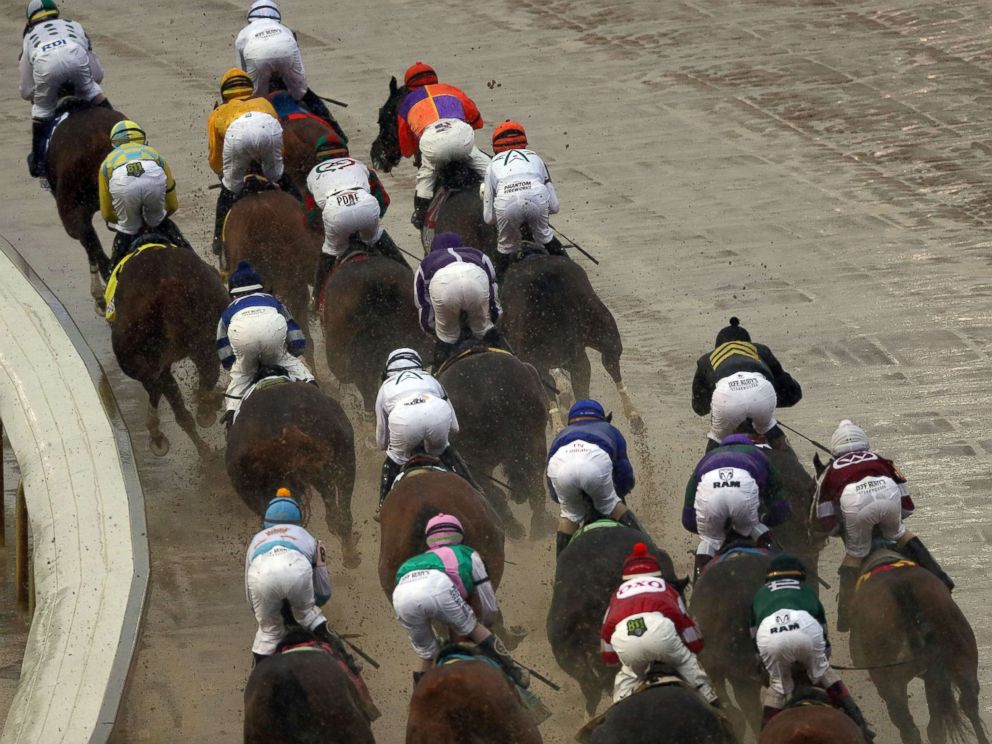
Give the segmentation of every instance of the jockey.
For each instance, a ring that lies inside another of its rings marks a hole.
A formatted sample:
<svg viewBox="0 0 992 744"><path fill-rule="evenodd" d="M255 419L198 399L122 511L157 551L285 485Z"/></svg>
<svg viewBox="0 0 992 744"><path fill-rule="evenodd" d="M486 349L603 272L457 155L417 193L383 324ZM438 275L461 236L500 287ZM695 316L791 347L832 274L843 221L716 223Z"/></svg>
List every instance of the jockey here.
<svg viewBox="0 0 992 744"><path fill-rule="evenodd" d="M726 540L729 529L744 537L754 539L759 546L771 546L771 536L768 528L782 523L790 514L790 506L783 493L778 474L760 448L754 445L747 434L735 434L725 438L718 447L706 453L698 463L686 487L682 519L682 524L687 530L700 536L695 561L696 576L717 553Z"/></svg>
<svg viewBox="0 0 992 744"><path fill-rule="evenodd" d="M438 458L450 469L463 477L479 490L461 458L449 443L449 434L458 432L458 421L444 388L432 375L425 371L420 355L413 349L399 348L389 354L375 403L376 419L376 439L379 449L387 451L381 473L379 503L380 507L404 465L421 448L427 454Z"/></svg>
<svg viewBox="0 0 992 744"><path fill-rule="evenodd" d="M833 535L842 534L846 552L839 569L840 583L838 597L838 630L847 631L849 625L848 606L860 573L861 562L871 551L873 530L877 525L884 539L895 541L897 548L919 565L933 573L952 591L955 585L917 536L904 527L902 520L912 514L915 508L903 475L892 462L871 451L865 431L851 421L844 419L831 437L832 458L827 464L819 480L815 500L820 531Z"/></svg>
<svg viewBox="0 0 992 744"><path fill-rule="evenodd" d="M751 342L750 336L735 317L731 317L729 325L718 332L714 351L703 355L699 358L692 386L692 407L696 414L701 416L711 412L711 429L708 435L708 448L714 447L726 436L733 433L745 420L750 419L756 433L765 435L773 447L782 448L788 445L785 436L778 426L775 417L776 406L791 407L802 399L802 390L799 384L786 372L767 346Z"/></svg>
<svg viewBox="0 0 992 744"><path fill-rule="evenodd" d="M762 689L763 714L762 727L783 709L794 690L793 666L797 664L801 666L812 684L823 687L834 704L845 712L860 728L869 742L875 736L844 683L829 664L830 645L827 636L827 623L823 606L813 591L806 586L806 568L799 559L787 554L780 554L771 561L766 576L766 583L756 594L752 603L750 627L762 664L768 675L768 685Z"/></svg>
<svg viewBox="0 0 992 744"><path fill-rule="evenodd" d="M483 186L484 221L488 224L496 224L498 232L498 272L501 277L521 245L520 227L524 224L528 225L534 240L541 244L551 255L566 255L563 247L549 226L549 214L558 214L560 205L546 165L536 153L529 149L525 129L515 121L506 121L496 127L492 136L492 142L495 155L488 167Z"/></svg>
<svg viewBox="0 0 992 744"><path fill-rule="evenodd" d="M251 80L242 69L232 68L222 76L220 89L223 102L212 111L208 120L209 162L211 168L221 179L221 189L217 202L212 252L219 255L222 249L221 236L226 216L237 197L243 190L243 180L254 160L258 162L266 179L302 201L302 197L283 166L283 130L275 110L269 101L263 98L253 97Z"/></svg>
<svg viewBox="0 0 992 744"><path fill-rule="evenodd" d="M556 554L560 554L578 528L588 518L585 500L589 499L598 514L615 520L626 526L644 532L643 528L624 501L635 485L633 469L627 455L627 444L619 430L610 423L612 415L607 416L601 404L594 400L585 399L576 402L569 411L568 424L554 439L548 452L547 480L553 500L560 504L560 517L556 541Z"/></svg>
<svg viewBox="0 0 992 744"><path fill-rule="evenodd" d="M529 676L526 670L516 664L499 638L485 626L497 620L499 609L486 567L476 551L463 543L464 531L460 521L452 515L438 514L427 522L425 533L428 550L405 561L397 571L392 601L399 622L409 635L414 651L422 661L421 669L413 675L415 684L431 666L440 648L431 625L433 621L446 626L455 634L467 637L474 642L482 653L498 662L509 676L521 687L529 686ZM481 610L478 618L468 602L474 596Z"/></svg>
<svg viewBox="0 0 992 744"><path fill-rule="evenodd" d="M645 679L653 662L660 662L672 666L689 686L694 688L712 705L720 707L718 698L706 674L695 657L703 648L702 636L688 612L679 590L663 578L659 562L649 553L646 543L636 543L624 563L622 576L623 582L613 595L600 631L602 660L609 666L622 665L614 680L613 702L617 703L632 694Z"/></svg>
<svg viewBox="0 0 992 744"><path fill-rule="evenodd" d="M421 327L425 333L437 335L433 367L435 372L451 354L462 337L461 317L464 312L471 336L493 346L506 349L506 344L494 325L502 313L493 264L480 250L464 246L459 236L451 231L434 236L429 255L421 262L415 277L415 297Z"/></svg>
<svg viewBox="0 0 992 744"><path fill-rule="evenodd" d="M288 602L296 622L330 645L342 658L357 676L362 668L348 652L340 638L328 628L326 619L319 608L327 603L332 593L324 546L302 526L302 511L287 488L279 488L274 499L269 502L264 515L264 529L253 537L247 550L245 566L245 583L246 597L256 616L258 627L252 649L257 664L273 654L286 632L282 611L283 600Z"/></svg>
<svg viewBox="0 0 992 744"><path fill-rule="evenodd" d="M78 22L61 19L58 7L53 0L30 0L27 6L27 22L23 36L22 52L19 57L20 91L22 98L32 102L32 148L27 160L31 177L46 177L45 164L41 159L41 152L47 128L54 115L60 89L66 84L72 84L75 96L100 106L111 107L99 84L103 78L103 69L82 26Z"/></svg>
<svg viewBox="0 0 992 744"><path fill-rule="evenodd" d="M308 218L314 225L322 217L325 238L314 284L313 303L316 308L321 290L337 259L347 251L350 239L355 236L373 250L400 263L409 268L398 247L380 223L391 201L377 174L362 163L350 157L348 147L337 138L324 135L318 139L315 146L316 166L308 173L305 202L308 210Z"/></svg>
<svg viewBox="0 0 992 744"><path fill-rule="evenodd" d="M294 100L303 104L315 115L326 121L332 126L333 118L323 101L308 87L301 55L295 33L281 23L281 13L275 0L254 0L246 14L247 25L239 32L235 42L236 60L237 67L247 71L254 86L254 95L265 96L270 92L270 81L274 75L279 77Z"/></svg>
<svg viewBox="0 0 992 744"><path fill-rule="evenodd" d="M112 269L126 255L135 237L146 228L154 229L173 244L193 250L169 216L178 209L176 186L170 167L156 150L146 144L146 134L138 124L128 119L114 124L109 138L114 148L105 158L99 170L99 197L101 216L116 233L111 260Z"/></svg>
<svg viewBox="0 0 992 744"><path fill-rule="evenodd" d="M248 261L242 260L229 278L229 291L233 299L223 314L218 324L216 345L222 366L231 373L226 393L226 408L224 420L229 427L244 395L252 385L259 366L283 367L291 380L313 382L314 376L298 357L304 353L306 342L303 332L279 300L270 294L264 293L261 277L254 271Z"/></svg>
<svg viewBox="0 0 992 744"><path fill-rule="evenodd" d="M419 61L406 71L404 82L409 91L398 107L398 134L400 150L403 157L413 157L420 150L421 163L417 176L412 224L419 229L423 226L427 210L434 194L437 170L449 162L464 161L482 180L485 176L490 159L475 146L473 130L483 127L483 120L475 103L462 91L454 86L438 84L438 78L433 68Z"/></svg>

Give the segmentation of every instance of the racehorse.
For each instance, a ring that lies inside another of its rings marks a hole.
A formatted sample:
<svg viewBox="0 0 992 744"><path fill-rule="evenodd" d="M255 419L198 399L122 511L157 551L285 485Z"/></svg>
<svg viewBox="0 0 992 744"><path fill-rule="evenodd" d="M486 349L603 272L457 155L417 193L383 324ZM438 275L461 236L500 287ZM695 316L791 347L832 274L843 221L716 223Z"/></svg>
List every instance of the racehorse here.
<svg viewBox="0 0 992 744"><path fill-rule="evenodd" d="M530 533L532 538L545 536L554 530L555 521L545 508L544 468L547 453L545 435L548 415L543 388L535 370L507 352L496 350L474 350L466 356L454 358L438 375L458 416L460 430L453 438L476 479L489 477L501 465L507 478L511 496L519 503L529 500L532 510ZM502 492L491 485L486 494L503 521L507 536L516 539L524 536L524 528L514 516Z"/></svg>
<svg viewBox="0 0 992 744"><path fill-rule="evenodd" d="M851 602L850 649L855 665L868 668L869 675L886 705L891 720L899 730L903 744L921 744L921 736L908 707L907 685L915 676L923 679L930 717L926 733L931 744L963 739L966 717L979 744L990 744L979 711L978 650L975 636L970 625L942 582L930 572L916 565L883 563L864 575ZM868 567L877 562L873 552L862 566Z"/></svg>
<svg viewBox="0 0 992 744"><path fill-rule="evenodd" d="M261 515L279 487L287 486L301 504L306 516L309 512L308 488L317 492L324 501L326 523L329 531L337 535L341 543L344 566L351 568L359 566L358 536L353 530L351 500L354 487L356 462L353 429L340 404L309 383L280 381L273 384L262 382L244 400L229 432L226 455L226 468L234 488L251 509Z"/></svg>
<svg viewBox="0 0 992 744"><path fill-rule="evenodd" d="M366 419L371 419L382 371L389 352L400 347L410 347L426 353L426 338L419 328L413 294L413 277L411 271L394 260L377 255L357 253L345 259L336 266L325 286L322 314L328 367L340 384L354 383L361 394Z"/></svg>
<svg viewBox="0 0 992 744"><path fill-rule="evenodd" d="M427 671L416 685L410 704L405 744L438 744L442 742L471 742L475 744L539 744L543 741L534 717L521 701L513 684L501 670L485 660L468 659L436 666ZM443 649L439 658L444 656L454 646Z"/></svg>
<svg viewBox="0 0 992 744"><path fill-rule="evenodd" d="M363 714L357 693L346 673L334 656L312 645L316 637L308 631L296 627L291 629L277 648L276 654L256 665L249 678L245 690L244 744L297 744L304 742L327 744L374 744L375 740L367 717Z"/></svg>
<svg viewBox="0 0 992 744"><path fill-rule="evenodd" d="M278 114L283 127L283 161L285 171L301 193L305 193L307 176L316 164L314 151L317 140L324 136L347 142L347 138L343 138L324 120L309 112L293 99L289 93L284 90L278 90L267 96Z"/></svg>
<svg viewBox="0 0 992 744"><path fill-rule="evenodd" d="M223 238L227 267L237 266L240 260L247 259L268 285L267 290L280 298L306 335L307 343L306 359L312 370L314 365L312 338L309 329L309 307L307 287L313 280L320 251L320 241L305 225L304 215L297 200L289 194L276 188L246 193L232 206L224 227Z"/></svg>
<svg viewBox="0 0 992 744"><path fill-rule="evenodd" d="M101 164L113 148L110 141L110 131L114 124L126 118L121 112L70 97L61 99L55 116L66 110L69 114L54 130L47 150L47 173L62 224L68 235L82 244L86 252L89 265L91 295L99 308L103 308L103 281L107 281L112 268L92 223L93 216L99 208L99 192L98 177Z"/></svg>
<svg viewBox="0 0 992 744"><path fill-rule="evenodd" d="M848 716L827 701L825 693L814 689L810 691L816 697L806 697L795 695L783 711L770 720L762 730L757 744L867 744L861 730Z"/></svg>
<svg viewBox="0 0 992 744"><path fill-rule="evenodd" d="M814 516L813 504L816 488L816 481L802 465L791 446L784 449L772 448L761 448L771 464L777 470L783 491L791 509L791 517L772 530L777 547L799 558L807 569L807 584L815 593L819 592L819 578L818 567L819 555L826 545L826 537L813 528L812 520Z"/></svg>
<svg viewBox="0 0 992 744"><path fill-rule="evenodd" d="M603 694L611 694L616 670L606 666L600 655L599 632L612 595L621 584L623 564L637 542L647 542L651 554L659 561L664 579L682 590L688 580L676 580L673 563L667 553L652 545L649 537L641 532L608 520L602 520L582 528L558 557L552 600L546 622L547 636L555 658L561 669L578 682L584 696L588 715L593 716Z"/></svg>
<svg viewBox="0 0 992 744"><path fill-rule="evenodd" d="M171 367L185 357L192 360L198 372L197 405L197 423L207 427L215 421L214 413L222 401L222 394L216 388L220 370L215 348L217 322L228 304L227 294L216 272L190 250L169 245L162 247L152 245L127 259L117 274L117 288L113 298L115 317L111 324L111 343L118 365L125 374L141 383L150 398L145 422L151 437L150 447L155 455L164 456L170 449L169 439L160 431L158 407L161 396L167 398L179 425L191 439L202 458L211 451L198 434L193 418L187 409ZM145 239L151 243L158 237L150 233Z"/></svg>
<svg viewBox="0 0 992 744"><path fill-rule="evenodd" d="M748 724L756 734L761 726L760 678L755 659L754 643L750 635L751 601L764 582L771 556L750 548L736 550L730 550L714 559L699 576L693 588L690 611L706 643L698 657L718 695L728 706L725 711L742 741ZM728 684L733 691L738 710L730 707Z"/></svg>
<svg viewBox="0 0 992 744"><path fill-rule="evenodd" d="M643 431L643 420L630 398L621 375L620 360L623 348L618 328L613 315L597 295L584 271L576 262L554 256L535 255L516 262L506 271L500 287L500 295L504 311L500 321L500 328L521 359L534 365L546 382L550 381L550 369L563 367L569 374L574 397L580 399L589 398L591 369L586 347L600 351L604 367L616 385L625 413L635 434Z"/></svg>

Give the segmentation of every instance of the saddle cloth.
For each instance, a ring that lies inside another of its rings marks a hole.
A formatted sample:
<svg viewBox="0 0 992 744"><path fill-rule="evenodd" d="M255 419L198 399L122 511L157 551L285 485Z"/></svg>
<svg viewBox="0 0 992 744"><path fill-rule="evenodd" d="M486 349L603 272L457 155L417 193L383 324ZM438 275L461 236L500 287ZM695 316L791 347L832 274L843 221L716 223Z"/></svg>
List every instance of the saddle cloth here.
<svg viewBox="0 0 992 744"><path fill-rule="evenodd" d="M883 550L872 554L862 565L862 572L856 584L856 590L860 590L863 584L880 573L898 569L917 566L918 564L893 551Z"/></svg>
<svg viewBox="0 0 992 744"><path fill-rule="evenodd" d="M106 305L105 318L108 322L113 322L116 317L116 311L114 297L118 284L119 274L123 267L130 259L146 250L153 249L158 249L170 247L164 244L156 243L148 243L141 246L136 250L130 252L114 267L108 280L104 295Z"/></svg>
<svg viewBox="0 0 992 744"><path fill-rule="evenodd" d="M240 403L236 409L232 420L232 424L236 420L239 413L245 402L252 393L282 384L291 382L290 377L280 374L265 377L254 383L243 395Z"/></svg>

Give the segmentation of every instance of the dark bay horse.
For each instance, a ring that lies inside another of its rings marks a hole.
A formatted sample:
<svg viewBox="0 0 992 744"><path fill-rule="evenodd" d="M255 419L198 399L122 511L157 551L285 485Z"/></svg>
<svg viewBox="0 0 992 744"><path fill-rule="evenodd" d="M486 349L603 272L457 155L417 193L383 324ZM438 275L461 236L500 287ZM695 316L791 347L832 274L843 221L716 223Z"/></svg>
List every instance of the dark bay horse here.
<svg viewBox="0 0 992 744"><path fill-rule="evenodd" d="M426 354L426 338L419 327L413 293L413 276L411 271L394 260L377 255L358 254L335 267L325 287L322 314L328 367L340 384L356 384L362 399L366 418L371 419L382 371L389 352L399 347L410 347Z"/></svg>
<svg viewBox="0 0 992 744"><path fill-rule="evenodd" d="M867 744L861 730L846 714L829 704L801 704L788 706L768 723L760 733L758 744Z"/></svg>
<svg viewBox="0 0 992 744"><path fill-rule="evenodd" d="M569 374L575 399L589 398L591 369L586 349L591 348L600 352L603 365L615 384L625 413L635 434L643 431L644 424L627 391L621 375L620 362L623 347L617 324L612 314L596 293L583 269L573 261L554 256L538 255L514 262L507 271L500 286L500 295L504 311L500 321L501 329L521 359L534 365L546 381L550 381L550 369L563 367Z"/></svg>
<svg viewBox="0 0 992 744"><path fill-rule="evenodd" d="M593 731L589 737L580 740L588 744L736 744L737 740L720 714L709 705L701 695L681 684L669 684L649 687L626 698L610 708L603 723Z"/></svg>
<svg viewBox="0 0 992 744"><path fill-rule="evenodd" d="M410 704L405 744L469 743L474 744L540 744L543 740L534 717L521 701L513 685L502 670L482 660L466 660L435 667L425 673L415 688Z"/></svg>
<svg viewBox="0 0 992 744"><path fill-rule="evenodd" d="M108 278L112 267L92 223L93 217L99 208L98 174L105 156L113 149L110 140L110 131L114 124L126 118L121 112L73 99L63 99L58 106L73 112L55 128L48 147L47 158L47 171L61 221L68 235L82 244L86 252L91 276L90 285L91 295L99 308L103 305L103 282Z"/></svg>
<svg viewBox="0 0 992 744"><path fill-rule="evenodd" d="M819 592L818 573L819 555L826 545L826 538L815 529L812 521L814 514L812 507L817 483L799 460L794 450L790 446L784 449L762 448L763 452L778 472L783 490L791 508L791 517L773 529L774 540L783 550L801 559L807 570L807 584L815 593Z"/></svg>
<svg viewBox="0 0 992 744"><path fill-rule="evenodd" d="M252 744L374 744L375 740L368 720L362 711L357 692L340 664L331 654L312 648L284 649L313 640L313 634L297 628L289 632L275 655L256 665L249 678L245 689L244 743Z"/></svg>
<svg viewBox="0 0 992 744"><path fill-rule="evenodd" d="M394 75L390 80L389 87L389 94L386 101L378 111L378 134L371 146L370 157L375 169L388 174L401 161L402 157L399 144L397 112L399 106L409 91L405 85L399 86Z"/></svg>
<svg viewBox="0 0 992 744"><path fill-rule="evenodd" d="M584 696L588 715L593 716L603 694L611 694L617 668L607 667L600 657L599 632L612 595L621 584L623 564L637 542L645 542L649 545L651 554L658 559L664 578L681 589L685 583L675 578L674 566L668 554L652 545L649 537L642 532L605 520L578 533L560 555L557 563L553 593L546 623L547 636L556 660L561 669L578 682Z"/></svg>
<svg viewBox="0 0 992 744"><path fill-rule="evenodd" d="M227 267L235 267L240 260L248 260L267 284L267 289L282 300L307 337L307 363L313 368L313 345L309 329L309 317L308 286L313 280L322 241L306 227L304 214L298 201L289 194L277 189L267 189L244 195L232 206L224 227L223 238Z"/></svg>
<svg viewBox="0 0 992 744"><path fill-rule="evenodd" d="M908 707L907 685L915 677L923 679L930 718L926 733L931 744L963 741L966 718L979 744L990 744L980 715L977 642L972 628L942 582L928 570L913 565L874 572L862 583L852 599L850 649L855 665L869 668L869 674L885 704L891 719L899 731L903 744L921 744L922 739Z"/></svg>
<svg viewBox="0 0 992 744"><path fill-rule="evenodd" d="M158 405L163 394L172 408L178 424L191 439L202 457L211 452L197 432L193 418L186 407L171 366L186 357L193 361L198 372L197 405L197 422L207 427L215 421L214 413L223 401L222 393L216 389L220 370L215 345L217 323L229 299L217 273L191 250L169 246L148 248L128 259L119 272L117 288L113 299L116 315L111 324L111 344L121 371L142 384L149 396L146 425L151 436L151 448L154 454L164 457L171 445L160 429Z"/></svg>
<svg viewBox="0 0 992 744"><path fill-rule="evenodd" d="M483 350L453 361L439 376L457 415L460 429L453 439L477 480L491 476L496 468L502 466L513 498L518 504L529 500L532 510L530 533L532 538L544 537L553 531L556 521L547 510L544 477L547 448L545 434L548 416L543 387L535 370L509 353L492 350ZM513 515L503 493L488 480L484 480L490 500L502 520L508 536L512 538L522 537L525 529Z"/></svg>
<svg viewBox="0 0 992 744"><path fill-rule="evenodd" d="M309 512L308 488L316 492L324 501L328 530L339 537L345 566L351 568L359 565L358 535L353 530L351 503L355 480L356 461L353 429L340 404L323 393L313 384L301 382L283 382L259 387L245 399L229 432L226 455L226 468L234 488L251 509L261 514L279 487L287 486L301 504L305 513Z"/></svg>

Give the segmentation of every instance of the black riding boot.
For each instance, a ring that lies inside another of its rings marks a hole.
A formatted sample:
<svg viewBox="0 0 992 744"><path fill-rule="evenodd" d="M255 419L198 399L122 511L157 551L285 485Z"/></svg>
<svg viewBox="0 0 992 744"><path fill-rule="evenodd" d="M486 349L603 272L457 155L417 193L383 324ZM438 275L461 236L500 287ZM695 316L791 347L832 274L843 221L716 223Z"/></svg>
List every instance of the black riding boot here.
<svg viewBox="0 0 992 744"><path fill-rule="evenodd" d="M713 439L707 436L707 442L705 452L709 452L714 449L720 446L720 443Z"/></svg>
<svg viewBox="0 0 992 744"><path fill-rule="evenodd" d="M236 194L222 185L220 191L217 202L215 216L215 225L212 246L212 252L219 257L223 251L222 234L225 220L227 215L237 198Z"/></svg>
<svg viewBox="0 0 992 744"><path fill-rule="evenodd" d="M641 532L647 535L646 531L640 523L633 511L629 509L616 520L616 521L623 525Z"/></svg>
<svg viewBox="0 0 992 744"><path fill-rule="evenodd" d="M493 347L504 350L510 353L514 353L512 348L501 333L494 327L484 334L482 340L491 347Z"/></svg>
<svg viewBox="0 0 992 744"><path fill-rule="evenodd" d="M504 275L513 261L514 255L509 253L496 252L493 262L496 274L497 282L501 282Z"/></svg>
<svg viewBox="0 0 992 744"><path fill-rule="evenodd" d="M560 556L562 552L567 546L572 538L571 534L564 533L559 531L560 532L556 532L556 559Z"/></svg>
<svg viewBox="0 0 992 744"><path fill-rule="evenodd" d="M29 174L33 177L42 178L47 176L46 165L41 156L41 152L44 141L44 136L49 120L43 119L32 119L32 147L27 159L29 170Z"/></svg>
<svg viewBox="0 0 992 744"><path fill-rule="evenodd" d="M380 510L396 478L402 470L402 465L395 463L392 459L387 456L384 460L381 471L379 501L378 508Z"/></svg>
<svg viewBox="0 0 992 744"><path fill-rule="evenodd" d="M114 238L110 263L111 272L129 252L132 244L137 236L126 234L121 232L117 232Z"/></svg>
<svg viewBox="0 0 992 744"><path fill-rule="evenodd" d="M848 632L850 628L850 618L849 607L860 573L860 568L841 565L838 570L839 581L837 613L837 628L839 632Z"/></svg>
<svg viewBox="0 0 992 744"><path fill-rule="evenodd" d="M361 674L362 669L362 665L347 649L343 642L338 635L329 629L325 621L311 631L322 641L328 643L356 676Z"/></svg>
<svg viewBox="0 0 992 744"><path fill-rule="evenodd" d="M319 308L319 303L323 287L335 264L337 257L323 252L320 255L318 267L315 274L312 298L311 303L311 309L316 312Z"/></svg>
<svg viewBox="0 0 992 744"><path fill-rule="evenodd" d="M955 584L933 557L932 555L919 538L915 536L904 545L903 550L908 557L919 565L937 576L947 587L949 591L953 591Z"/></svg>
<svg viewBox="0 0 992 744"><path fill-rule="evenodd" d="M783 431L777 424L764 434L766 440L771 448L778 450L786 450L790 448L789 440Z"/></svg>
<svg viewBox="0 0 992 744"><path fill-rule="evenodd" d="M482 494L483 490L474 478L470 470L458 451L453 446L449 445L439 457L440 461L453 472L465 479L474 488Z"/></svg>
<svg viewBox="0 0 992 744"><path fill-rule="evenodd" d="M500 639L496 635L492 635L477 645L479 649L486 655L500 663L508 675L521 687L525 688L529 687L530 681L528 671L519 666L512 658Z"/></svg>
<svg viewBox="0 0 992 744"><path fill-rule="evenodd" d="M411 222L418 230L423 228L428 209L431 203L431 199L415 196L414 203L414 210L411 218Z"/></svg>
<svg viewBox="0 0 992 744"><path fill-rule="evenodd" d="M266 659L269 658L268 655L259 654L253 652L253 666L256 666Z"/></svg>
<svg viewBox="0 0 992 744"><path fill-rule="evenodd" d="M693 582L694 585L702 572L712 559L712 556L703 554L696 553L694 559Z"/></svg>
<svg viewBox="0 0 992 744"><path fill-rule="evenodd" d="M339 124L330 112L323 100L309 88L302 98L300 102L306 105L310 112L327 122L335 132L342 143L348 144L348 138Z"/></svg>
<svg viewBox="0 0 992 744"><path fill-rule="evenodd" d="M564 247L558 238L555 235L548 243L544 244L544 247L550 255L568 257Z"/></svg>
<svg viewBox="0 0 992 744"><path fill-rule="evenodd" d="M300 193L294 182L293 182L288 173L284 172L281 178L278 180L277 185L284 191L288 193L302 203L304 201L304 197Z"/></svg>
<svg viewBox="0 0 992 744"><path fill-rule="evenodd" d="M407 268L410 268L401 251L395 243L387 231L383 230L381 237L370 247L376 252L401 264Z"/></svg>
<svg viewBox="0 0 992 744"><path fill-rule="evenodd" d="M167 217L157 226L156 231L160 233L174 245L192 250L194 249L184 236L174 221Z"/></svg>
<svg viewBox="0 0 992 744"><path fill-rule="evenodd" d="M111 103L108 98L104 97L102 101L94 105L112 110L114 109Z"/></svg>
<svg viewBox="0 0 992 744"><path fill-rule="evenodd" d="M433 374L437 374L441 367L451 356L455 349L455 345L436 339L432 364Z"/></svg>

